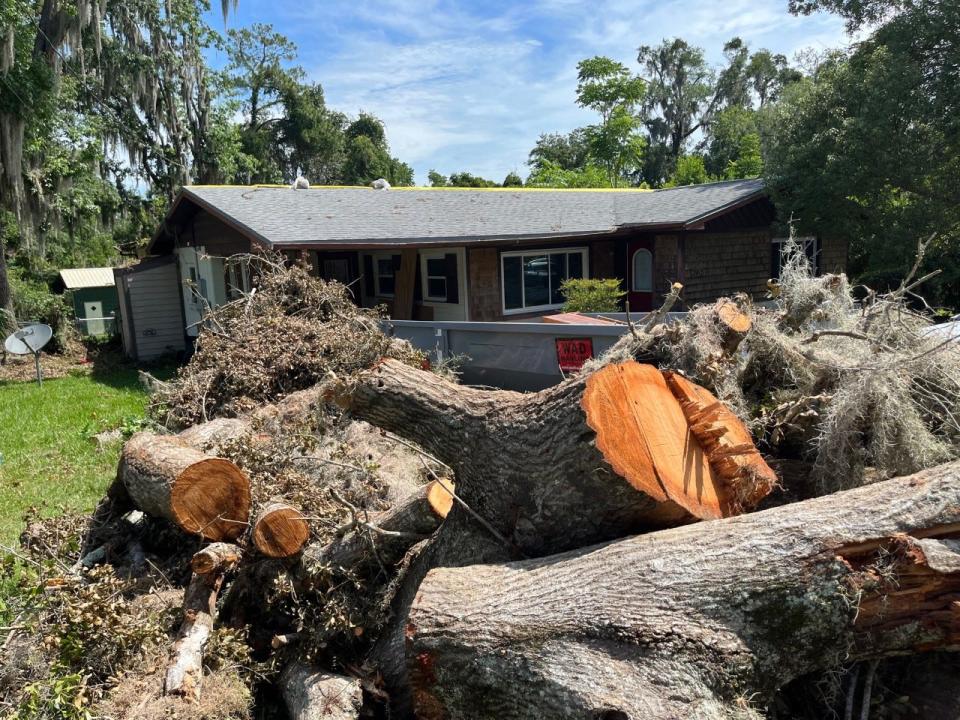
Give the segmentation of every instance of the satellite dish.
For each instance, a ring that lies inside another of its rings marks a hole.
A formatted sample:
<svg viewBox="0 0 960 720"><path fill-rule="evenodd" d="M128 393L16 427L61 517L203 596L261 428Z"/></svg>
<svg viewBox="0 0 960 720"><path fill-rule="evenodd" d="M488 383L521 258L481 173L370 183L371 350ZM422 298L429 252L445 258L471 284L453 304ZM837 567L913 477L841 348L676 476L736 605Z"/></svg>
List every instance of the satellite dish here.
<svg viewBox="0 0 960 720"><path fill-rule="evenodd" d="M40 364L40 351L52 338L52 330L50 326L45 324L32 324L24 327L8 336L3 344L6 351L16 355L34 355L38 384L42 385L42 370Z"/></svg>
<svg viewBox="0 0 960 720"><path fill-rule="evenodd" d="M49 342L53 335L51 327L45 324L33 324L24 327L8 336L4 344L6 351L16 355L26 355L35 354Z"/></svg>

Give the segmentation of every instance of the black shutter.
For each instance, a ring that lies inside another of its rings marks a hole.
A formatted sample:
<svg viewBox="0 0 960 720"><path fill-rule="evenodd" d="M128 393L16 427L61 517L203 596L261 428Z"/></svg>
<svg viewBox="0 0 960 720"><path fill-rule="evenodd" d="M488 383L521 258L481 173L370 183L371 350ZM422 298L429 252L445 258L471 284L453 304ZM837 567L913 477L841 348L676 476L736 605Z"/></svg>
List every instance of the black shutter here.
<svg viewBox="0 0 960 720"><path fill-rule="evenodd" d="M371 255L363 255L363 267L365 294L370 298L375 297L375 291L373 259Z"/></svg>
<svg viewBox="0 0 960 720"><path fill-rule="evenodd" d="M457 253L447 253L445 257L446 280L447 298L446 302L455 304L459 303L459 289L457 267Z"/></svg>
<svg viewBox="0 0 960 720"><path fill-rule="evenodd" d="M393 267L395 274L399 273L401 267L402 261L402 255L392 255L392 261Z"/></svg>

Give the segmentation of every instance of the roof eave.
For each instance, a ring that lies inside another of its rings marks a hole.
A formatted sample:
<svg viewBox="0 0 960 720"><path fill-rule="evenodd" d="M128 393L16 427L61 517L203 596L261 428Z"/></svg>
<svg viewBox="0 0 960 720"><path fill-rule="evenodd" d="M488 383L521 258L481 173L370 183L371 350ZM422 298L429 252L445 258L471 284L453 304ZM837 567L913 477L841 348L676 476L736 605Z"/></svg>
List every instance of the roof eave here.
<svg viewBox="0 0 960 720"><path fill-rule="evenodd" d="M745 196L718 208L715 208L707 212L689 219L682 223L683 229L690 230L702 230L707 222L733 211L767 196L766 189L762 186L755 191Z"/></svg>
<svg viewBox="0 0 960 720"><path fill-rule="evenodd" d="M180 191L147 247L147 253L151 254L156 243L167 230L168 226L182 202L187 201L208 212L215 217L265 249L271 249L274 245L267 239L248 226L240 222L230 215L222 211L215 205L205 200L199 195L191 191L189 187L184 187Z"/></svg>

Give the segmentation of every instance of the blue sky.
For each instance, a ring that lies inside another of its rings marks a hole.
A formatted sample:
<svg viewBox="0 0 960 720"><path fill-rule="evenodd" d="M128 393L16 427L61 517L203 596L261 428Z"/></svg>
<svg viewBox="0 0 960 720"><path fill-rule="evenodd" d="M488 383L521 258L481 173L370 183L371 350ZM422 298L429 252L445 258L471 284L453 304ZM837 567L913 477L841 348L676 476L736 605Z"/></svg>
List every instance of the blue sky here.
<svg viewBox="0 0 960 720"><path fill-rule="evenodd" d="M457 2L442 0L239 0L238 12L230 14L228 27L268 22L299 45L299 61L312 80L322 82L329 106L353 115L362 110L378 115L385 123L392 152L415 168L417 183L425 184L428 170L435 169L444 174L464 170L499 181L512 169L527 176L526 156L541 132L564 132L593 121L593 114L575 107L576 63L581 59L600 54L616 58L637 72L636 47L676 35L705 48L712 64L721 64L723 42L738 34L754 49L765 47L790 57L807 47L818 51L847 44L842 21L824 14L798 18L787 14L787 0L556 0ZM215 0L212 25L223 28L219 5Z"/></svg>

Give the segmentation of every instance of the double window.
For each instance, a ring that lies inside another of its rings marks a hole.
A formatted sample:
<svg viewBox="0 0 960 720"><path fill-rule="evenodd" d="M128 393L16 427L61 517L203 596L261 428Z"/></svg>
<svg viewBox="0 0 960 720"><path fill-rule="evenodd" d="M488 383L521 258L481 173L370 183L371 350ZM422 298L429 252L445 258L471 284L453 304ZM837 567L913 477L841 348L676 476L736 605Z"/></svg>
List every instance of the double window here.
<svg viewBox="0 0 960 720"><path fill-rule="evenodd" d="M583 278L587 276L587 248L565 248L563 249L509 252L501 254L501 273L504 314L553 309L563 304L564 299L559 287L567 278Z"/></svg>

